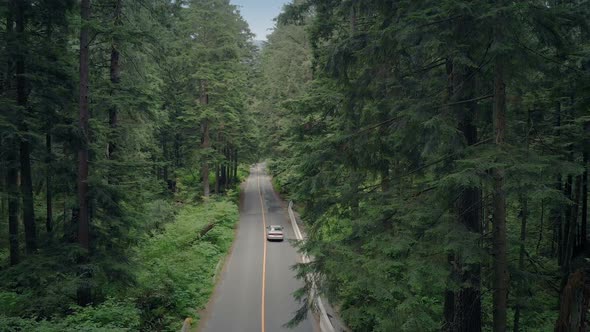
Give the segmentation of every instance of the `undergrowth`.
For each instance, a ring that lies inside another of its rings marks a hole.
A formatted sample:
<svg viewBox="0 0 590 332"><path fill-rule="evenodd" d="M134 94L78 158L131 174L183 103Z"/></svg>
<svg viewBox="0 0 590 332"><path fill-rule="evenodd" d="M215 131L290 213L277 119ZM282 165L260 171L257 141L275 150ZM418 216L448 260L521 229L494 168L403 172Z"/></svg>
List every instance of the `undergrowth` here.
<svg viewBox="0 0 590 332"><path fill-rule="evenodd" d="M105 301L97 305L82 308L70 303L74 303L67 293L55 295L54 302L66 303L67 307L62 314L41 318L32 314L27 317L26 308L33 306L36 301L48 301L49 296L38 298L33 294L4 290L0 290L0 331L37 331L41 332L98 331L178 331L184 318L191 317L196 324L199 319L197 312L206 304L213 290L215 269L218 263L228 252L234 235L234 226L238 219L238 206L233 198L213 198L205 204L193 205L180 205L174 218L168 208L154 207L154 219L147 222L157 224L152 235L139 244L130 258L128 268L133 271L134 279L130 286L123 289L119 287L108 290ZM201 236L201 231L210 224L214 224L213 228ZM158 217L173 218L173 222L157 221ZM63 277L64 284L73 281Z"/></svg>

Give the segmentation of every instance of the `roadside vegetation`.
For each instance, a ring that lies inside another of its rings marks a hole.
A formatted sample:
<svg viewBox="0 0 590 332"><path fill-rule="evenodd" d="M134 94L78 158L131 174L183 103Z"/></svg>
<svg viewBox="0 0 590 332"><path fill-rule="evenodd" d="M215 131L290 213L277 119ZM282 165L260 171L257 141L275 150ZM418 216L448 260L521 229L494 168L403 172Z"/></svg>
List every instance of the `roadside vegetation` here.
<svg viewBox="0 0 590 332"><path fill-rule="evenodd" d="M52 291L47 294L37 294L4 291L0 292L0 331L39 331L43 332L78 331L178 331L185 317L192 317L194 324L198 323L198 312L207 303L214 286L214 274L230 247L234 236L234 227L238 219L238 209L236 203L221 196L205 204L181 204L173 206L158 202L151 211L160 223L160 230L156 230L133 249L127 265L132 281L127 285L107 285L102 289L104 300L98 306L81 307L72 302L67 293L61 294ZM21 318L26 311L34 313L35 306L43 305L45 301L61 303L68 315L64 317L58 313L40 320L29 318ZM73 282L65 279L61 283Z"/></svg>
<svg viewBox="0 0 590 332"><path fill-rule="evenodd" d="M587 331L590 305L590 246L588 242L588 173L590 153L590 2L574 0L470 0L295 0L285 7L262 50L255 48L247 23L229 0L9 0L0 2L0 331L176 331L186 316L194 317L211 293L216 266L228 251L237 217L238 186L248 164L268 157L275 188L295 201L305 221L308 239L300 250L314 257L313 263L297 265L298 275L314 274L318 286L353 331L553 331ZM296 293L305 300L310 286Z"/></svg>
<svg viewBox="0 0 590 332"><path fill-rule="evenodd" d="M248 84L256 49L250 41L251 33L235 6L224 0L184 1L87 0L50 1L10 0L0 2L0 331L177 331L186 317L195 317L212 292L214 271L230 245L237 216L239 185L256 149L256 131L248 106L252 87Z"/></svg>
<svg viewBox="0 0 590 332"><path fill-rule="evenodd" d="M275 188L288 194L301 209L309 240L302 249L316 258L312 264L299 266L300 275L314 272L321 291L339 309L343 320L354 331L580 331L588 328L590 270L588 236L588 173L590 149L590 5L583 1L346 1L296 0L285 8L260 57L256 109L270 143L266 148Z"/></svg>

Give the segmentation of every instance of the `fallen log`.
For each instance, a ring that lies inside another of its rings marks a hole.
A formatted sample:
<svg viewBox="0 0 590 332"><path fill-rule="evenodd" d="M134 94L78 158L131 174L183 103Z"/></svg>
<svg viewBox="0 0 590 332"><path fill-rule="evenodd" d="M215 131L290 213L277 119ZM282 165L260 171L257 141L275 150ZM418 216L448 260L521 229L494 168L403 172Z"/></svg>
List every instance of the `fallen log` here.
<svg viewBox="0 0 590 332"><path fill-rule="evenodd" d="M199 233L199 238L201 238L206 235L209 231L213 229L216 224L217 223L209 223L207 226L202 229Z"/></svg>

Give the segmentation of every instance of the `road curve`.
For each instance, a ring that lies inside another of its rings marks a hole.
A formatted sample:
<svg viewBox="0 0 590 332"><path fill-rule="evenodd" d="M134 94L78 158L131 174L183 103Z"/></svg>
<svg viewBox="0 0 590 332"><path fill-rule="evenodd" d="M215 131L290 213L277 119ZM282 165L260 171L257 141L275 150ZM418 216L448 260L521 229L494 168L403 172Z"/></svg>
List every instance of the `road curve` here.
<svg viewBox="0 0 590 332"><path fill-rule="evenodd" d="M298 305L291 294L302 285L300 281L295 279L291 267L298 261L298 254L286 239L295 239L286 211L279 197L275 193L262 165L251 168L251 173L244 186L238 228L233 248L224 268L212 298L199 325L199 332L264 332L287 331L309 332L318 330L311 316L292 330L282 326L293 317ZM264 225L276 224L284 226L286 240L282 242L266 242L264 235ZM266 263L262 264L266 245Z"/></svg>

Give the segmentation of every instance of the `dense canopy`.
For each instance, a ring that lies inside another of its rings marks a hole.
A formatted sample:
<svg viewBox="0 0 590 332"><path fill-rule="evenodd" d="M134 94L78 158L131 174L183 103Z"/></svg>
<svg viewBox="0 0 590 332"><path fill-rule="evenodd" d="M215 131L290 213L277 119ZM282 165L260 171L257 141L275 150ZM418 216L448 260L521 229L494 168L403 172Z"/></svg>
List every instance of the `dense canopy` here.
<svg viewBox="0 0 590 332"><path fill-rule="evenodd" d="M259 49L237 7L228 0L5 0L0 8L0 331L179 330L184 317L197 317L211 294L218 262L229 252L238 216L239 186L251 163L267 160L276 190L293 201L304 222L307 239L298 246L313 259L308 264L296 264L295 273L307 284L294 294L303 304L290 323L297 324L312 308L315 285L351 331L586 331L590 326L590 247L588 243L588 168L590 149L590 2L575 0L525 1L441 0L295 0L284 8L272 33Z"/></svg>

